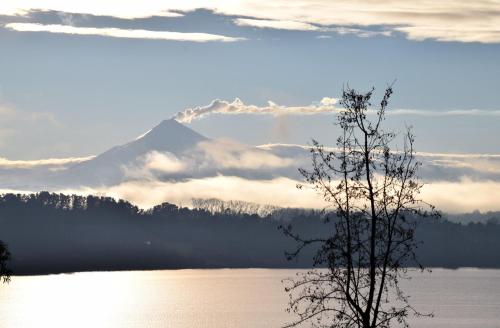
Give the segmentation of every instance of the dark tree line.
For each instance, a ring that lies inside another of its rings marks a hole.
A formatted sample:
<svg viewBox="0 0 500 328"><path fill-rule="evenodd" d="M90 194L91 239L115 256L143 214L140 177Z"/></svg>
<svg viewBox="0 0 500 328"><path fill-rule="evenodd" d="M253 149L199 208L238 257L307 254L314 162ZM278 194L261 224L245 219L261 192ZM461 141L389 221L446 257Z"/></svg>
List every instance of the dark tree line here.
<svg viewBox="0 0 500 328"><path fill-rule="evenodd" d="M229 211L211 213L205 210L194 210L165 203L148 210L142 210L127 202L104 197L66 195L43 192L31 195L8 194L0 196L0 239L8 245L12 257L7 266L16 274L27 274L98 270L183 268L254 267L285 268L311 267L315 249L311 248L294 261L287 261L283 251L291 249L296 245L277 228L282 224L291 223L297 232L303 235L322 235L335 224L335 218L324 224L324 216L315 211L288 211L286 215L262 217L249 214L235 214ZM426 266L453 267L468 266L487 267L500 267L500 256L496 250L500 248L500 226L494 223L462 225L445 221L423 221L414 234L425 243L416 251L421 261Z"/></svg>

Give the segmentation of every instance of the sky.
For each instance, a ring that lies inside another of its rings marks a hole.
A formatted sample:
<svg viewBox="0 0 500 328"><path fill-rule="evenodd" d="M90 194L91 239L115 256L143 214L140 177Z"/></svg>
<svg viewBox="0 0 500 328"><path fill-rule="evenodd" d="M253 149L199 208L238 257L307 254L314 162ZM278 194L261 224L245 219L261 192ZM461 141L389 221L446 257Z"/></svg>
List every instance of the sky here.
<svg viewBox="0 0 500 328"><path fill-rule="evenodd" d="M353 0L156 1L118 1L2 0L0 4L0 170L19 169L25 175L24 168L52 165L58 170L63 166L86 161L107 150L135 139L166 119L173 118L209 138L231 140L246 158L260 164L251 150L249 156L241 145L291 144L308 145L313 138L328 146L333 146L340 129L334 124L343 88L351 87L365 92L374 87L373 110L389 84L394 88L386 120L386 129L401 132L408 126L414 127L417 151L426 154L432 185L425 193L448 210L470 211L476 209L500 210L497 200L500 195L500 142L500 0L463 1ZM236 198L235 189L254 192L238 195L243 200L262 202L278 194L282 195L279 205L290 206L299 195L285 192L297 183L280 175L273 180L215 175L181 182L143 181L113 186L104 190L84 189L89 192L108 193L147 206L167 200L166 190L178 190L178 196L170 194L179 203L193 196L193 190L202 191L200 197ZM161 169L167 164L179 169L187 167L181 157L152 153L146 158L158 160ZM207 152L228 148L222 143ZM283 158L284 166L289 167L291 159Z"/></svg>
<svg viewBox="0 0 500 328"><path fill-rule="evenodd" d="M413 124L416 133L418 150L432 152L475 153L500 153L498 125L500 121L500 3L496 1L476 1L470 4L459 1L307 1L303 0L281 1L107 1L5 0L0 6L0 157L18 160L86 156L94 155L135 138L163 120L187 109L208 106L215 100L231 103L238 99L247 106L266 107L268 102L281 107L319 106L323 98L339 98L343 87L347 85L364 91L376 87L378 97L386 86L396 80L390 108L406 113L389 117L387 124L396 131ZM333 115L323 113L303 115L273 114L207 115L186 124L208 137L228 137L253 146L273 142L305 144L314 138L331 145L337 132Z"/></svg>

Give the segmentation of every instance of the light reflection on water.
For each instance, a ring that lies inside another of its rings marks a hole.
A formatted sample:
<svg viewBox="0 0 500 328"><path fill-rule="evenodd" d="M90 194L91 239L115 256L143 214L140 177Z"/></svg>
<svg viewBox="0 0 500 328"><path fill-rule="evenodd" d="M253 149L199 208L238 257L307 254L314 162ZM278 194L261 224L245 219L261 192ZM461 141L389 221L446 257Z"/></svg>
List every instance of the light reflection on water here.
<svg viewBox="0 0 500 328"><path fill-rule="evenodd" d="M297 270L247 269L195 270L124 272L101 272L25 277L14 277L9 285L0 286L0 327L114 327L127 328L131 327L212 328L246 328L279 327L292 318L284 311L288 297L283 290L282 279L293 276ZM432 274L417 275L407 286L413 305L423 311L434 311L436 318L412 320L413 327L445 328L452 327L500 327L500 270L461 269L457 270L434 269Z"/></svg>

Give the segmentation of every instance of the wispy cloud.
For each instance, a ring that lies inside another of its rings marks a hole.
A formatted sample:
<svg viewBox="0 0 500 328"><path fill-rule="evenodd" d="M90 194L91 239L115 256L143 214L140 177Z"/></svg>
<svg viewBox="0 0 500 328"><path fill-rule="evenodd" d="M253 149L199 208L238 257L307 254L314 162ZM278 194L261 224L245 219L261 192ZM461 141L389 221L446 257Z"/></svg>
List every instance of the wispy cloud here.
<svg viewBox="0 0 500 328"><path fill-rule="evenodd" d="M416 152L416 155L420 157L433 159L434 158L448 158L469 159L473 160L482 159L498 160L500 164L500 154L480 153L449 153L427 152ZM308 153L313 147L309 145L294 144L282 143L269 143L256 146L257 148L270 151L274 151L281 148L291 150L295 149L302 150L306 151ZM334 151L332 152L340 151L340 149L335 147L323 147L327 151Z"/></svg>
<svg viewBox="0 0 500 328"><path fill-rule="evenodd" d="M132 1L100 0L77 0L73 1L55 0L5 0L0 3L0 14L7 15L24 16L29 15L31 11L39 10L44 11L57 11L61 12L99 16L108 16L126 19L130 19L145 18L154 16L167 17L178 17L184 14L177 12L173 12L168 9L169 5L161 1L153 0Z"/></svg>
<svg viewBox="0 0 500 328"><path fill-rule="evenodd" d="M337 110L335 106L339 100L335 98L324 97L320 102L306 106L285 106L279 105L271 101L268 102L267 106L263 106L249 105L245 104L238 98L230 102L223 100L217 99L211 102L209 105L192 108L187 109L176 114L174 117L177 121L184 123L189 123L197 119L202 118L214 113L221 114L228 114L232 115L243 114L273 115L273 116L286 115L309 115L321 113L331 113Z"/></svg>
<svg viewBox="0 0 500 328"><path fill-rule="evenodd" d="M319 0L312 3L307 0L284 0L228 1L198 0L188 1L174 0L166 2L155 0L129 1L112 1L84 0L71 1L45 0L10 0L0 2L0 14L9 15L28 15L31 10L49 10L102 16L103 15L129 19L162 16L166 17L179 16L184 12L200 9L213 10L216 14L240 17L235 23L249 25L258 24L262 27L284 29L309 30L313 31L328 27L358 28L365 27L373 28L383 26L389 31L401 33L411 40L422 40L431 39L441 41L500 43L500 2L485 0L472 1L452 0L425 0L421 1L407 0L394 1L390 0L375 1L371 0Z"/></svg>
<svg viewBox="0 0 500 328"><path fill-rule="evenodd" d="M34 23L9 23L4 26L14 31L29 32L45 32L62 34L81 35L89 35L120 38L140 39L163 40L179 41L202 42L216 41L225 42L231 42L243 40L242 38L238 38L206 33L192 33L161 31L156 31L137 29L104 28L82 27L78 27L66 25L52 24L46 25Z"/></svg>
<svg viewBox="0 0 500 328"><path fill-rule="evenodd" d="M277 156L269 152L264 151L258 148L243 145L230 140L212 140L202 142L198 145L198 149L202 150L204 159L209 165L219 169L232 169L253 170L292 167L297 163L291 158Z"/></svg>
<svg viewBox="0 0 500 328"><path fill-rule="evenodd" d="M444 116L500 116L500 110L469 109L447 110L434 110L412 109L394 109L387 112L388 115L404 115L427 116L433 116L437 117Z"/></svg>
<svg viewBox="0 0 500 328"><path fill-rule="evenodd" d="M448 26L411 26L395 27L394 30L407 35L410 40L423 41L429 39L440 41L449 42L457 41L464 42L498 43L500 42L500 29L498 27L500 23L500 19L496 19L495 23L497 27L496 29L488 24L489 19L487 17L484 24L479 24L479 21L474 25L469 27L461 28L455 24ZM500 16L500 12L497 11L496 15Z"/></svg>
<svg viewBox="0 0 500 328"><path fill-rule="evenodd" d="M315 102L310 105L302 106L289 106L279 105L272 101L268 101L267 106L261 106L245 104L241 99L237 98L231 102L225 100L215 99L210 104L187 109L176 114L173 118L182 123L190 123L194 120L200 119L208 116L212 114L222 114L233 115L244 114L267 115L277 116L284 115L308 115L337 113L343 110L338 104L338 98L324 97L319 102ZM500 110L468 109L446 110L405 109L388 109L385 115L392 116L404 115L413 116L446 117L447 116L496 116L500 117ZM373 115L377 111L369 109L367 113Z"/></svg>
<svg viewBox="0 0 500 328"><path fill-rule="evenodd" d="M88 161L96 156L89 156L87 157L79 157L61 158L57 158L34 160L11 160L4 158L0 158L0 168L17 169L27 169L41 167L54 167L65 166L71 164L82 163L80 162Z"/></svg>
<svg viewBox="0 0 500 328"><path fill-rule="evenodd" d="M462 153L438 153L416 152L416 160L422 163L419 170L419 176L427 183L453 182L455 183L465 179L478 182L492 181L500 183L500 154ZM293 160L293 164L289 168L301 167L306 168L310 167L311 160L310 155L311 146L307 146L294 144L266 144L257 147L279 156L285 156ZM292 174L294 170L281 170L280 173L285 176L292 178L298 178ZM330 151L338 154L340 149L332 147L324 147L325 151Z"/></svg>
<svg viewBox="0 0 500 328"><path fill-rule="evenodd" d="M290 30L313 31L318 31L322 30L322 28L309 23L301 22L297 21L279 20L252 19L245 18L238 18L233 20L236 25L243 26L249 26L259 28L279 29L284 30Z"/></svg>
<svg viewBox="0 0 500 328"><path fill-rule="evenodd" d="M329 28L324 30L324 31L329 32L333 32L342 35L355 35L359 37L365 38L379 36L384 36L389 37L393 35L393 34L390 30L386 30L380 31L364 29L348 27L332 27L334 28Z"/></svg>
<svg viewBox="0 0 500 328"><path fill-rule="evenodd" d="M261 28L285 30L306 31L331 32L342 35L349 35L347 34L355 35L359 37L371 37L380 35L387 36L392 36L392 31L378 31L349 27L329 27L314 25L310 23L302 22L298 21L280 20L251 19L245 18L238 18L233 20L236 25L243 26L248 26L257 28ZM321 35L316 38L328 38L329 36L325 35Z"/></svg>

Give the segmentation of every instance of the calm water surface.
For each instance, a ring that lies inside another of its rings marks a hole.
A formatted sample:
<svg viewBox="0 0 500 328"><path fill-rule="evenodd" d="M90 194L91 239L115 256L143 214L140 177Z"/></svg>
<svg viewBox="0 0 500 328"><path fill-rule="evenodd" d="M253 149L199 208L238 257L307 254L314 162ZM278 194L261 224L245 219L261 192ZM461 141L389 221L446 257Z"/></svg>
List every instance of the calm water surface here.
<svg viewBox="0 0 500 328"><path fill-rule="evenodd" d="M79 327L154 328L158 327L181 328L246 328L279 327L293 318L285 310L288 298L283 289L281 279L295 275L296 270L277 270L257 269L229 270L196 270L86 273L25 277L14 277L9 285L0 286L0 327ZM454 328L469 327L500 327L500 270L466 269L455 270L435 269L431 274L419 274L407 284L407 290L412 296L412 302L420 311L434 311L436 318L412 320L412 327Z"/></svg>

